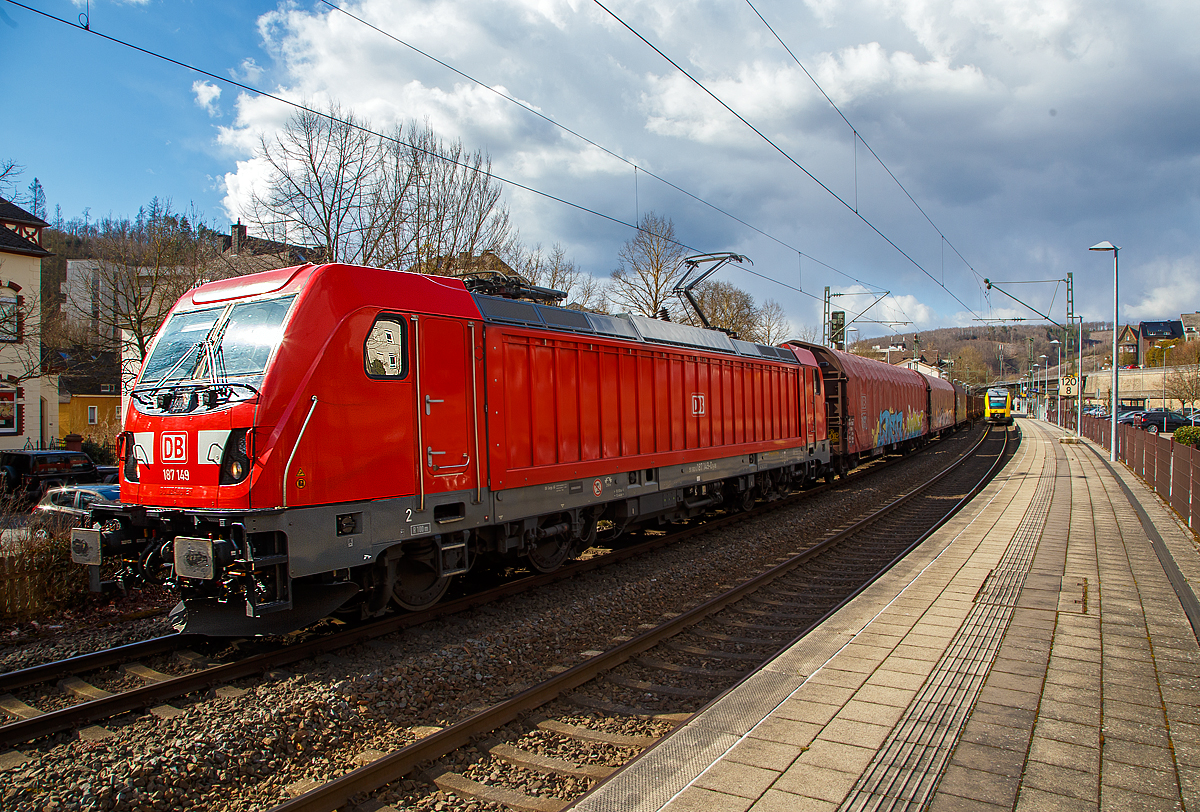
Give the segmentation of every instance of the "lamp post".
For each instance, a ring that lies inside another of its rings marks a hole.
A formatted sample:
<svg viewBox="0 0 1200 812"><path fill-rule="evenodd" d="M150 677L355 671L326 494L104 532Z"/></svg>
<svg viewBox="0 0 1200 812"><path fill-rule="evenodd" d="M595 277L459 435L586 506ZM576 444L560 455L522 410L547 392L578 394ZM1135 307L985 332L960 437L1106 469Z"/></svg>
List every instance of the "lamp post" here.
<svg viewBox="0 0 1200 812"><path fill-rule="evenodd" d="M1038 364L1033 364L1030 370L1029 400L1031 400L1034 407L1031 416L1036 419L1037 411L1037 371L1040 365Z"/></svg>
<svg viewBox="0 0 1200 812"><path fill-rule="evenodd" d="M1114 260L1114 295L1112 357L1111 408L1110 461L1116 462L1117 458L1117 411L1119 399L1118 350L1118 294L1119 290L1118 281L1118 263L1119 247L1108 241L1103 241L1093 246L1088 250L1097 251L1112 251Z"/></svg>
<svg viewBox="0 0 1200 812"><path fill-rule="evenodd" d="M1078 316L1079 323L1078 334L1078 350L1080 359L1079 368L1079 385L1077 403L1077 410L1076 435L1082 435L1082 406L1084 385L1083 362L1083 342L1082 331L1083 315Z"/></svg>
<svg viewBox="0 0 1200 812"><path fill-rule="evenodd" d="M1167 350L1170 345L1169 341L1161 340L1155 343L1162 351L1163 356L1162 365L1163 411L1164 409L1163 418L1164 423L1163 428L1164 434L1167 429L1167 416L1168 408L1166 396L1166 378L1165 371Z"/></svg>
<svg viewBox="0 0 1200 812"><path fill-rule="evenodd" d="M1058 352L1057 367L1057 375L1059 383L1056 387L1056 406L1057 415L1056 420L1057 424L1061 426L1061 390L1062 368L1062 342L1057 339L1052 339L1050 344L1057 347Z"/></svg>
<svg viewBox="0 0 1200 812"><path fill-rule="evenodd" d="M1041 354L1039 357L1042 363L1042 375L1043 381L1039 398L1042 404L1039 408L1041 409L1043 415L1041 419L1045 420L1048 409L1048 364L1046 364L1047 355Z"/></svg>

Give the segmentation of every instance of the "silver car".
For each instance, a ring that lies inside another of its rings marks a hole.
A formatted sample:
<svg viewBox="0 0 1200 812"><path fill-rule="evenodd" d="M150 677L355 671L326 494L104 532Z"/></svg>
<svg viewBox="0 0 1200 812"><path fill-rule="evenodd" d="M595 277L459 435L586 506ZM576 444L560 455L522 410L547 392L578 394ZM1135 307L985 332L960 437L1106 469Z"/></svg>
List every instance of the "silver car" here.
<svg viewBox="0 0 1200 812"><path fill-rule="evenodd" d="M81 526L86 522L92 504L98 502L115 502L119 500L119 486L110 484L68 486L50 489L33 509L29 522L30 536L36 539L45 539L56 533L67 533L73 527Z"/></svg>

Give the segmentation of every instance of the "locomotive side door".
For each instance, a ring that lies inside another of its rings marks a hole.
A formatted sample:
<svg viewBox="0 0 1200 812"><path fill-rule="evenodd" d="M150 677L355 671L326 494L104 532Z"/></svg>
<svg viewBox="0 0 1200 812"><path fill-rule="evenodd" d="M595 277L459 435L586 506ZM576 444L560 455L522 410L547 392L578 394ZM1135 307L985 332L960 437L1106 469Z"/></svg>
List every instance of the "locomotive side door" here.
<svg viewBox="0 0 1200 812"><path fill-rule="evenodd" d="M426 316L412 317L417 339L419 367L417 371L418 443L417 449L424 494L475 488L477 479L478 465L475 412L477 387L474 365L474 343L479 324L446 318Z"/></svg>

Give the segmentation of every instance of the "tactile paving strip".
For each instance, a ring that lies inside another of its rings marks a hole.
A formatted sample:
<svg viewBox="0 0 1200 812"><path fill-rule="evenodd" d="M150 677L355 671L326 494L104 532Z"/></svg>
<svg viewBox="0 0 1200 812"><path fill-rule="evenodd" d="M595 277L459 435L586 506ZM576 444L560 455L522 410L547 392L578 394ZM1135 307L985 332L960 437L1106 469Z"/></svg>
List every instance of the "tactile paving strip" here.
<svg viewBox="0 0 1200 812"><path fill-rule="evenodd" d="M1026 513L996 568L989 574L976 597L974 605L932 673L839 809L856 812L868 810L922 810L928 803L995 658L1021 592L1047 518L1054 489L1056 459L1051 455Z"/></svg>

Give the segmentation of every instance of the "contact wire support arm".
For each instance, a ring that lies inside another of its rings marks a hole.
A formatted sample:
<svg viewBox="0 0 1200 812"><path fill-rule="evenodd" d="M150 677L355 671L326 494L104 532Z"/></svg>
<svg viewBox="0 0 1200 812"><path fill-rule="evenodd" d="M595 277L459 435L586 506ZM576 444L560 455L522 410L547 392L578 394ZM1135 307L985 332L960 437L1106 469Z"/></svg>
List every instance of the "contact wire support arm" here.
<svg viewBox="0 0 1200 812"><path fill-rule="evenodd" d="M691 256L683 259L680 264L688 268L673 289L673 293L682 300L686 299L696 313L705 328L714 329L700 305L692 294L693 289L718 270L731 261L752 263L748 257L734 253L717 253ZM700 269L700 265L714 263L705 270L701 271L692 279L692 274Z"/></svg>

